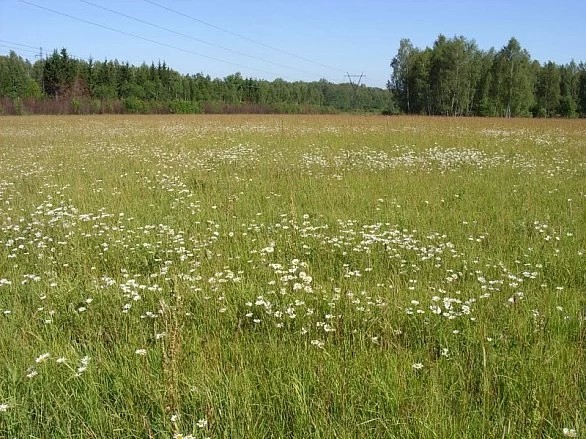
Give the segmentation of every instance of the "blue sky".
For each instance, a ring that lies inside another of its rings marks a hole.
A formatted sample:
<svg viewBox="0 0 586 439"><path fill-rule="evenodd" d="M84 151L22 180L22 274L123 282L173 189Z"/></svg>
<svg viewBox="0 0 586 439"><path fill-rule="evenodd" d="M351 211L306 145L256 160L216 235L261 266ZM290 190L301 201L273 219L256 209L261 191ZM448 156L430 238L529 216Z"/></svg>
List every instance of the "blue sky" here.
<svg viewBox="0 0 586 439"><path fill-rule="evenodd" d="M151 0L159 4L264 44L260 45L161 8L142 0L86 0L99 5L186 35L180 36L95 7L79 0L25 0L35 4L161 43L138 39L47 11L16 0L0 0L0 54L6 54L12 48L25 57L33 60L35 50L30 47L42 47L45 51L63 47L79 58L116 59L134 64L161 60L182 73L204 73L216 77L224 77L239 70L243 75L272 80L277 76L289 80L317 80L323 77L333 82L346 82L345 72L366 75L364 83L383 88L390 74L389 62L396 53L401 38L408 38L418 47L431 46L440 33L449 37L460 35L475 40L481 49L500 48L514 35L535 60L561 63L586 61L586 2L581 0L517 1L416 0L412 1L348 0L217 0L199 1L177 0ZM231 51L200 42L196 38L227 48ZM283 51L304 58L308 61L283 53Z"/></svg>

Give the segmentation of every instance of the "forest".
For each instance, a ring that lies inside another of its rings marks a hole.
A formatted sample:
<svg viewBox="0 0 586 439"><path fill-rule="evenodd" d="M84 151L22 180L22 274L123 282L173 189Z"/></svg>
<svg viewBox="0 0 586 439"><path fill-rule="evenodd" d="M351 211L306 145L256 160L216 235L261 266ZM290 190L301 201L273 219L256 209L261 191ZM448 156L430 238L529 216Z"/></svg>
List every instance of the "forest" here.
<svg viewBox="0 0 586 439"><path fill-rule="evenodd" d="M392 74L388 86L400 111L407 114L462 116L539 117L569 117L586 116L586 64L573 61L566 65L559 65L550 61L543 64L533 59L515 38L511 38L506 45L498 51L492 48L487 51L480 50L474 41L461 37L447 38L441 34L430 48L418 49L407 39L401 40L398 52L391 62Z"/></svg>
<svg viewBox="0 0 586 439"><path fill-rule="evenodd" d="M72 58L65 49L53 52L48 58L32 63L12 52L7 56L0 56L0 114L69 114L133 113L334 113L350 111L377 112L391 110L392 97L388 90L348 83L336 84L323 80L312 82L288 82L282 79L270 81L243 77L239 72L221 79L200 73L193 75L183 75L160 62L135 66L117 60L89 61Z"/></svg>
<svg viewBox="0 0 586 439"><path fill-rule="evenodd" d="M336 84L325 80L310 82L245 78L238 72L223 78L213 78L203 73L181 74L162 62L134 66L117 60L84 60L71 57L66 49L56 50L48 57L31 62L12 51L6 56L0 56L0 114L70 114L133 113L325 113L352 112L460 116L535 117L586 117L586 64L573 62L565 65L534 60L514 37L500 50L481 50L474 41L461 36L450 38L439 35L432 47L416 48L409 39L401 40L396 54L390 62L389 80L386 89L349 83Z"/></svg>

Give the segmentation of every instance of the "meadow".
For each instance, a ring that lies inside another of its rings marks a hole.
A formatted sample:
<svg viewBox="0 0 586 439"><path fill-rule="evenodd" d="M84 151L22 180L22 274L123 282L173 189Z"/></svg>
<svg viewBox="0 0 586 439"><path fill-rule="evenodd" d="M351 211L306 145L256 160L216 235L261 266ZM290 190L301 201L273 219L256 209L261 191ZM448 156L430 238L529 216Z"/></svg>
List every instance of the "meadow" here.
<svg viewBox="0 0 586 439"><path fill-rule="evenodd" d="M192 116L0 117L0 438L538 438L585 437L586 425L586 121L344 116Z"/></svg>

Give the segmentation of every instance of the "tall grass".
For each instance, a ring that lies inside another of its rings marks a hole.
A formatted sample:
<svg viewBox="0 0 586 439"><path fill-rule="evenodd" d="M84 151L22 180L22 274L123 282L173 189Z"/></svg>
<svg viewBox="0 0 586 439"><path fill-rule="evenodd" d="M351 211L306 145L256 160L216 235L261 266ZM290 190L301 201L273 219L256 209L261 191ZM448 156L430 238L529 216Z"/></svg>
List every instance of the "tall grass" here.
<svg viewBox="0 0 586 439"><path fill-rule="evenodd" d="M586 123L566 121L336 116L137 116L0 118L0 437L18 438L119 437L324 437L438 438L455 437L582 437L586 427L586 262Z"/></svg>

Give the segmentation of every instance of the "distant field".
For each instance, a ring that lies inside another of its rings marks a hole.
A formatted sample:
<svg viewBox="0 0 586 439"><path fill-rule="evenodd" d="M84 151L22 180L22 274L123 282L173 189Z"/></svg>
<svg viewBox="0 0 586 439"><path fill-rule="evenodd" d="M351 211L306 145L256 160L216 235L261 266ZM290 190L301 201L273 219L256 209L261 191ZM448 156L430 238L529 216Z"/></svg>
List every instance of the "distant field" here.
<svg viewBox="0 0 586 439"><path fill-rule="evenodd" d="M584 437L586 433L586 121L335 116L331 117L264 116L0 117L0 438L377 438L501 438Z"/></svg>

